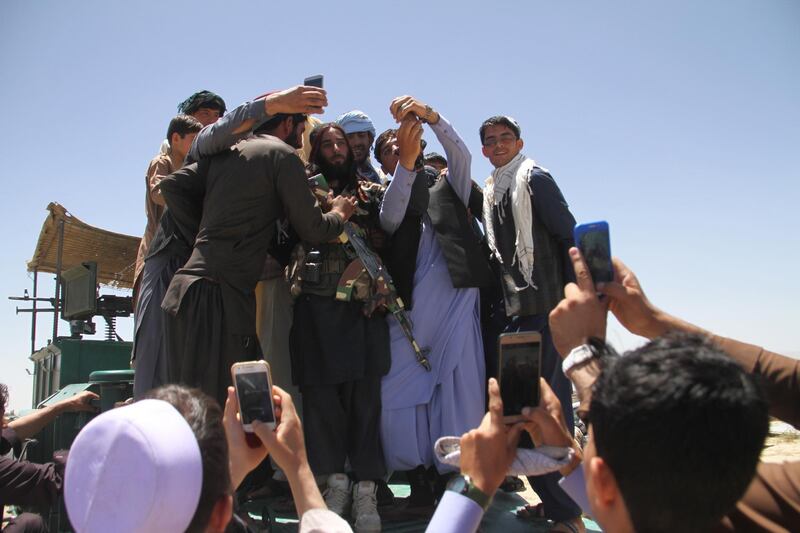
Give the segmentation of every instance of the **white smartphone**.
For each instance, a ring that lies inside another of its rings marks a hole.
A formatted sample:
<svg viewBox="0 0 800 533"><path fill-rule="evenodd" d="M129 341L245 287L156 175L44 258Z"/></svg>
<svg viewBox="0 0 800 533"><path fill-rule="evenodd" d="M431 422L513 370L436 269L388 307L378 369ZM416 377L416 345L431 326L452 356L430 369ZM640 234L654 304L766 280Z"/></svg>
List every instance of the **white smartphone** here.
<svg viewBox="0 0 800 533"><path fill-rule="evenodd" d="M272 384L270 368L266 361L255 361L235 363L231 369L232 376L238 400L241 420L244 431L252 434L252 421L259 420L274 430L276 424L275 420L272 390Z"/></svg>

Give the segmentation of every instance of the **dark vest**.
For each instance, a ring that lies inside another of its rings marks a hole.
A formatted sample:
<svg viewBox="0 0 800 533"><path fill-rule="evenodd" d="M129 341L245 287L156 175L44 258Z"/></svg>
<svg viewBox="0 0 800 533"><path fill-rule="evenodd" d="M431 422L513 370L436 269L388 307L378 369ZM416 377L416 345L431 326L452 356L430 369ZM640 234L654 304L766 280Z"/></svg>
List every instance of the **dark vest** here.
<svg viewBox="0 0 800 533"><path fill-rule="evenodd" d="M411 297L421 230L422 216L426 210L432 223L436 238L445 258L452 283L455 288L486 287L494 284L494 278L487 259L481 248L479 238L472 226L465 206L447 179L441 179L428 190L428 177L423 170L417 174L405 218L393 236L391 249L387 263L389 270L393 277L399 294L409 310L413 304ZM423 207L427 198L427 210Z"/></svg>

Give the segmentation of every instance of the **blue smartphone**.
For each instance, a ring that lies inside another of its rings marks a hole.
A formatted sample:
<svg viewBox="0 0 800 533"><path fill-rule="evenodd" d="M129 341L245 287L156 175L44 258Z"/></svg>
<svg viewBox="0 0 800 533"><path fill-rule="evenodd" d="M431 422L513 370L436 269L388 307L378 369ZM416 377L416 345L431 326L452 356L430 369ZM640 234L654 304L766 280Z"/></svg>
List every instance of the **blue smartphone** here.
<svg viewBox="0 0 800 533"><path fill-rule="evenodd" d="M611 282L614 278L610 247L609 227L607 221L600 221L576 225L574 229L574 239L577 246L586 261L594 283L603 282Z"/></svg>

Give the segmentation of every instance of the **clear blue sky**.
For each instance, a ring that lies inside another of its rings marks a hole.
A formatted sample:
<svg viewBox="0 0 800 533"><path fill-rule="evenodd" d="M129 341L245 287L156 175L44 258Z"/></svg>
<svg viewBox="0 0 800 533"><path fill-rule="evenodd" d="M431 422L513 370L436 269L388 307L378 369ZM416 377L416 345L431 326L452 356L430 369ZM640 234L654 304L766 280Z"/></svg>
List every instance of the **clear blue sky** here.
<svg viewBox="0 0 800 533"><path fill-rule="evenodd" d="M15 304L4 299L31 287L26 269L50 201L57 201L87 223L136 236L144 230L144 174L180 101L200 88L222 94L230 108L265 91L294 85L310 74L324 73L330 104L324 120L356 107L368 112L379 131L391 126L387 108L392 97L410 93L430 103L452 121L473 152L473 175L481 184L491 168L481 155L477 129L483 118L508 113L521 122L526 153L553 172L578 221L609 220L613 251L635 269L652 299L664 308L720 333L799 354L798 222L800 129L800 5L796 1L546 2L356 2L46 1L6 0L0 3L0 94L5 120L0 135L0 172L6 191L1 200L5 233L0 271L0 380L12 386L12 408L30 405L29 315L14 315ZM637 341L615 329L610 338L625 348ZM43 347L51 329L50 319L42 319L38 344ZM42 287L52 289L52 276L41 276Z"/></svg>

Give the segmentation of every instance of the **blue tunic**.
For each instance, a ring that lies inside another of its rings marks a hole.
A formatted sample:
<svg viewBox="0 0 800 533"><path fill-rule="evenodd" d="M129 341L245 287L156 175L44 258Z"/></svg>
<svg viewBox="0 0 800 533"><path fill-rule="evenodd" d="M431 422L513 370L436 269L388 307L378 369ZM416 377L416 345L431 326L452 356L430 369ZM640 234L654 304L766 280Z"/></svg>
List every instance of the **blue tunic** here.
<svg viewBox="0 0 800 533"><path fill-rule="evenodd" d="M422 217L422 229L417 257L412 299L415 305L410 313L414 334L420 346L429 348L432 371L428 373L416 360L412 349L395 320L389 319L392 365L382 382L381 436L388 470L410 470L420 465L429 466L434 465L433 445L440 436L459 435L478 426L485 412L485 371L479 312L479 292L477 288L454 288L430 219L427 214ZM463 142L447 121L442 116L439 122L431 127L444 148L448 159L448 179L466 207L471 185L470 170L471 156ZM383 229L392 234L402 221L416 174L398 164L393 180L386 192L381 211L381 222ZM443 473L454 468L436 462L437 469Z"/></svg>

